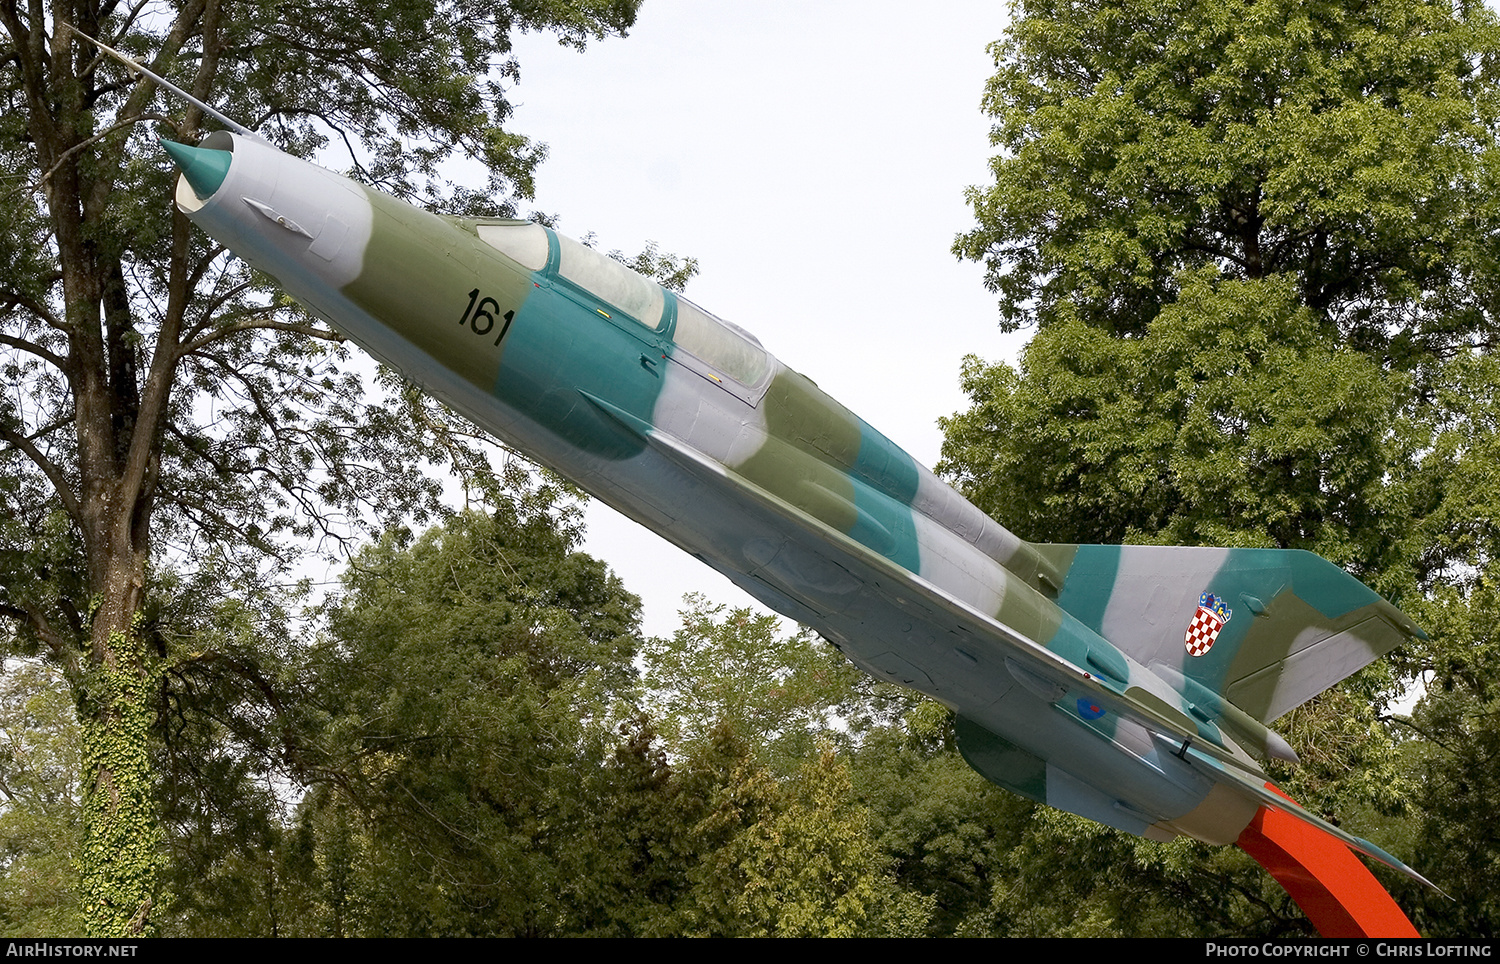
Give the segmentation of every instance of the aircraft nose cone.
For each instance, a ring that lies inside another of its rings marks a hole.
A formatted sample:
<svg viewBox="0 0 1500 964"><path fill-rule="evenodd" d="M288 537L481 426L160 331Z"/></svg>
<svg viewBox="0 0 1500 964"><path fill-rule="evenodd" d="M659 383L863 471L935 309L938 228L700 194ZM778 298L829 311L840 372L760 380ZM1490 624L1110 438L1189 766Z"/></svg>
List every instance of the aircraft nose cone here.
<svg viewBox="0 0 1500 964"><path fill-rule="evenodd" d="M218 149L195 147L161 139L161 145L173 159L199 200L207 200L218 190L227 175L233 156L231 152Z"/></svg>

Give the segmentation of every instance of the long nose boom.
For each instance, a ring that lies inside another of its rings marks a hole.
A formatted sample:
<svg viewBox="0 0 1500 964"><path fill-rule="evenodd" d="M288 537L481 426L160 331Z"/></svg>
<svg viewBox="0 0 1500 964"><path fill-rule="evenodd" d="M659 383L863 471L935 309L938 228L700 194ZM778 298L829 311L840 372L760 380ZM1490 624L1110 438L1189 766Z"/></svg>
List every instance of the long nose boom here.
<svg viewBox="0 0 1500 964"><path fill-rule="evenodd" d="M228 172L233 156L232 152L210 148L194 147L162 139L161 145L173 159L200 201L206 200L213 196L222 184Z"/></svg>

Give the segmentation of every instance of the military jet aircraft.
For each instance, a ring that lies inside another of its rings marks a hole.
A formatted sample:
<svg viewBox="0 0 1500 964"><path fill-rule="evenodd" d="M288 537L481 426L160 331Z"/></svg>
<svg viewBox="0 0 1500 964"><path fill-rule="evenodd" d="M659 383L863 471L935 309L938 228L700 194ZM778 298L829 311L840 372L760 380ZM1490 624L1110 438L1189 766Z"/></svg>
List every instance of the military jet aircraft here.
<svg viewBox="0 0 1500 964"><path fill-rule="evenodd" d="M508 444L544 463L721 573L771 608L815 629L862 670L927 694L954 710L960 748L971 765L992 782L1029 798L1156 841L1183 835L1211 843L1244 845L1282 881L1307 878L1307 861L1269 829L1268 817L1310 830L1368 876L1344 845L1418 878L1401 860L1303 810L1274 788L1256 760L1296 758L1268 723L1421 631L1402 612L1337 567L1306 551L1030 544L1006 530L808 379L777 361L753 335L606 257L535 222L436 216L285 153L196 100L227 126L194 146L162 142L181 172L174 201L192 221L362 347ZM1324 932L1417 934L1372 877L1368 881L1403 925L1313 917Z"/></svg>

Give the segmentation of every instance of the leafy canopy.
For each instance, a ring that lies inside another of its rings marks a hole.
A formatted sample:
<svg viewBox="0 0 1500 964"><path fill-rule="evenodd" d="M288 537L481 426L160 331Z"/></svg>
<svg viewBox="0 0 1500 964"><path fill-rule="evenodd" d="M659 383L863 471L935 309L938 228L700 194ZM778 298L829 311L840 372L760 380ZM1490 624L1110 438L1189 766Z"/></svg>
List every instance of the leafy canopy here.
<svg viewBox="0 0 1500 964"><path fill-rule="evenodd" d="M1140 336L1162 306L1178 297L1181 273L1211 266L1228 278L1255 280L1285 274L1318 323L1361 345L1403 337L1436 352L1483 334L1493 290L1472 285L1473 275L1493 263L1494 160L1486 151L1495 133L1496 18L1478 1L1381 0L1358 4L1280 0L1128 0L1112 3L1019 0L1007 38L992 47L998 69L987 88L983 106L994 118L993 185L968 192L979 224L955 242L955 253L984 263L1006 327L1058 320L1067 312L1104 331Z"/></svg>

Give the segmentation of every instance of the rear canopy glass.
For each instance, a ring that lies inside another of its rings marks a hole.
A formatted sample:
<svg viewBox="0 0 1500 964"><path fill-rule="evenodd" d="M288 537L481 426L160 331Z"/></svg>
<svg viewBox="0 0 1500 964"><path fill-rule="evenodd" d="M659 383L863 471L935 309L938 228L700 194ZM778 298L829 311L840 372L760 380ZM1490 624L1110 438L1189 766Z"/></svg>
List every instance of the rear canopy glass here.
<svg viewBox="0 0 1500 964"><path fill-rule="evenodd" d="M767 370L766 354L760 346L721 320L679 296L677 300L677 319L673 339L676 344L714 367L745 385L756 385Z"/></svg>

